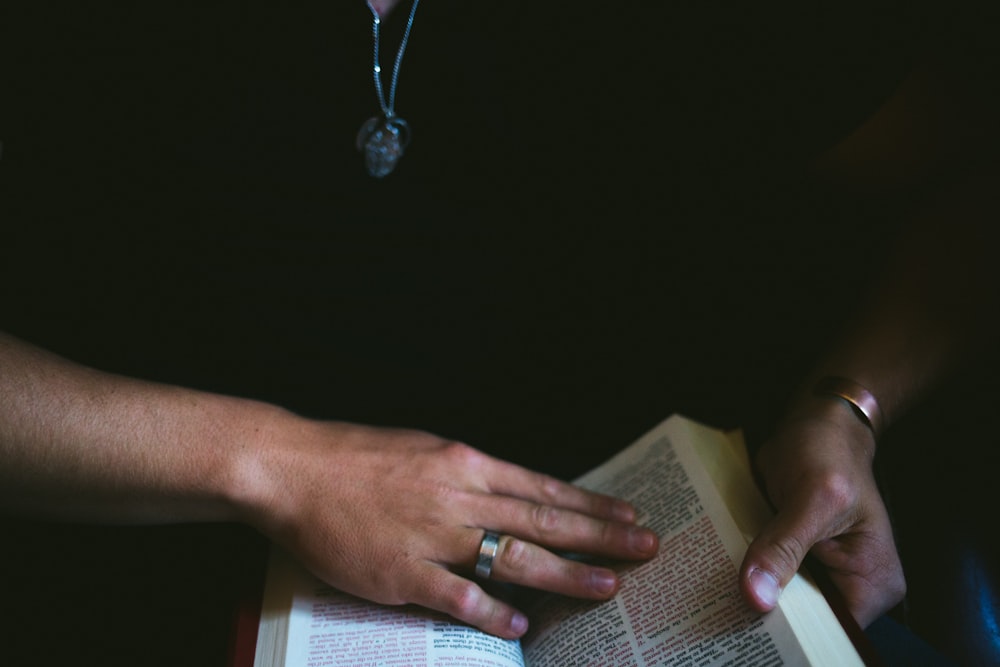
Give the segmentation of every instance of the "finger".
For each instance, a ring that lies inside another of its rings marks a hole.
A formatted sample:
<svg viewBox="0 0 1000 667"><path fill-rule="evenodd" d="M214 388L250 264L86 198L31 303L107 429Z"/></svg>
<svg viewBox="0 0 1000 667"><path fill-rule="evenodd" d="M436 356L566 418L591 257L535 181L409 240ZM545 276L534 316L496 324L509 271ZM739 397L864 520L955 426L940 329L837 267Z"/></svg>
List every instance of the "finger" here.
<svg viewBox="0 0 1000 667"><path fill-rule="evenodd" d="M828 569L831 581L843 595L849 611L863 628L903 600L906 590L906 581L893 538L891 526L887 514L881 506L872 510L873 516L867 524L854 528L851 533L817 543L810 552Z"/></svg>
<svg viewBox="0 0 1000 667"><path fill-rule="evenodd" d="M511 463L492 458L484 473L488 488L492 492L530 500L538 503L576 511L595 517L625 522L634 522L636 517L635 508L629 503L620 499L586 490L544 474L531 471Z"/></svg>
<svg viewBox="0 0 1000 667"><path fill-rule="evenodd" d="M607 568L593 566L564 558L534 544L508 535L501 535L489 579L507 583L511 583L579 598L594 599L607 599L617 591L620 582L615 572Z"/></svg>
<svg viewBox="0 0 1000 667"><path fill-rule="evenodd" d="M741 568L741 590L751 606L760 611L769 611L776 605L781 592L797 571L808 552L816 543L829 536L829 527L832 521L824 507L811 503L793 503L778 512L748 547Z"/></svg>
<svg viewBox="0 0 1000 667"><path fill-rule="evenodd" d="M480 518L480 524L498 532L515 536L552 549L575 551L612 558L627 559L643 559L653 556L658 548L657 536L650 529L636 525L600 519L575 511L519 499L480 494L470 498L473 515Z"/></svg>
<svg viewBox="0 0 1000 667"><path fill-rule="evenodd" d="M526 616L511 606L489 595L475 582L457 575L436 565L428 563L414 577L409 601L419 605L442 612L491 634L510 639L518 638L527 630L528 620Z"/></svg>

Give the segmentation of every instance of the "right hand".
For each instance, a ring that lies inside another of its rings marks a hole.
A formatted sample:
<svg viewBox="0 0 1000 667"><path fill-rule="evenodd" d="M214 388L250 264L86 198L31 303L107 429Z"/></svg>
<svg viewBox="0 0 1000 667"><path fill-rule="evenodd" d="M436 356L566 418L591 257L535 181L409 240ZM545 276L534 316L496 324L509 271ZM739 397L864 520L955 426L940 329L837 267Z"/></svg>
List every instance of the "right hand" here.
<svg viewBox="0 0 1000 667"><path fill-rule="evenodd" d="M846 404L832 399L812 398L807 408L786 419L758 454L757 463L776 514L749 546L741 568L741 589L750 605L761 612L774 608L777 598L809 552L827 569L834 584L844 596L850 612L863 628L902 600L906 587L887 511L877 487L871 465L875 442L869 429L857 419Z"/></svg>
<svg viewBox="0 0 1000 667"><path fill-rule="evenodd" d="M630 505L487 456L467 446L421 432L306 420L280 413L276 427L264 429L265 443L251 452L249 522L295 554L315 574L340 590L381 603L393 605L412 603L441 611L490 633L509 638L521 636L528 626L524 614L486 592L471 576L485 529L502 534L491 579L589 599L608 599L618 590L618 579L612 570L560 557L549 549L631 560L648 558L657 551L657 538L650 530L632 525L636 513Z"/></svg>

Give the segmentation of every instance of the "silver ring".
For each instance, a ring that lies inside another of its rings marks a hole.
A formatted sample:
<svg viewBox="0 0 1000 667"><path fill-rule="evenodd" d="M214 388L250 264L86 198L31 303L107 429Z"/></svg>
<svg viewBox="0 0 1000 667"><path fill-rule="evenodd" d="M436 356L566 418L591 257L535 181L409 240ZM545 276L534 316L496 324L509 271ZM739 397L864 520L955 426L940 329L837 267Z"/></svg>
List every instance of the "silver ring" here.
<svg viewBox="0 0 1000 667"><path fill-rule="evenodd" d="M475 570L475 574L484 579L489 579L491 575L493 566L494 559L498 550L499 540L500 536L496 533L490 531L486 531L480 545Z"/></svg>

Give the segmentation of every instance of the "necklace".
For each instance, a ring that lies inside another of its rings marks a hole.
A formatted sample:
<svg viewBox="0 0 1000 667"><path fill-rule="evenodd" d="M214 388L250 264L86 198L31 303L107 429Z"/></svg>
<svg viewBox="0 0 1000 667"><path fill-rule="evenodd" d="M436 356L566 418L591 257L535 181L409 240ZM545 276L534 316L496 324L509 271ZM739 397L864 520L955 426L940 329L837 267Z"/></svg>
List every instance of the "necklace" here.
<svg viewBox="0 0 1000 667"><path fill-rule="evenodd" d="M362 125L357 137L356 144L359 151L363 153L368 174L376 178L383 178L394 170L405 149L410 144L411 134L408 123L394 113L395 97L400 67L409 37L419 0L413 0L405 30L395 58L387 101L382 84L380 58L380 30L381 18L370 2L366 2L373 16L373 68L375 88L382 113L371 118Z"/></svg>

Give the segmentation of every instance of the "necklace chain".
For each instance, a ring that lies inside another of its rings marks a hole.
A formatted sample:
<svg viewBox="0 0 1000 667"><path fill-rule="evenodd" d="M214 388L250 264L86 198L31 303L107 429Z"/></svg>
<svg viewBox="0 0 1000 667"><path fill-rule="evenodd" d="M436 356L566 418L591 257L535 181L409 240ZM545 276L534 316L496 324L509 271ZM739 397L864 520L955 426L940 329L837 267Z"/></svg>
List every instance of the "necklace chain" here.
<svg viewBox="0 0 1000 667"><path fill-rule="evenodd" d="M410 141L410 130L407 122L395 114L395 99L400 68L409 37L419 0L413 0L404 33L396 54L389 87L388 102L386 98L382 82L380 58L380 34L381 18L369 0L366 3L373 16L372 30L373 34L373 71L375 88L382 114L371 118L363 124L358 134L356 142L357 148L364 156L365 164L369 174L376 178L382 178L393 172Z"/></svg>
<svg viewBox="0 0 1000 667"><path fill-rule="evenodd" d="M414 0L408 18L404 33L395 57L390 83L388 102L385 97L382 81L380 58L380 35L381 17L369 1L367 4L373 16L373 78L380 105L384 115L388 119L395 116L395 97L401 64L409 38L419 0Z"/></svg>

